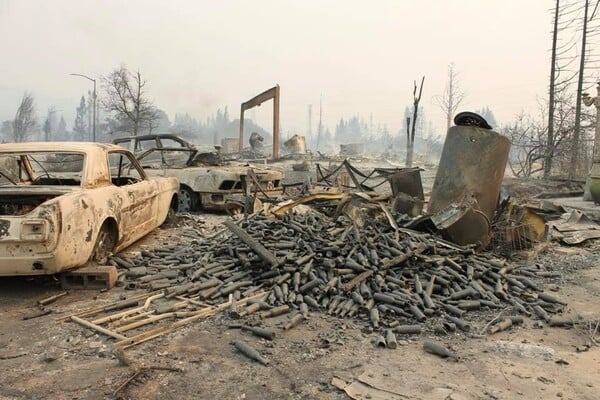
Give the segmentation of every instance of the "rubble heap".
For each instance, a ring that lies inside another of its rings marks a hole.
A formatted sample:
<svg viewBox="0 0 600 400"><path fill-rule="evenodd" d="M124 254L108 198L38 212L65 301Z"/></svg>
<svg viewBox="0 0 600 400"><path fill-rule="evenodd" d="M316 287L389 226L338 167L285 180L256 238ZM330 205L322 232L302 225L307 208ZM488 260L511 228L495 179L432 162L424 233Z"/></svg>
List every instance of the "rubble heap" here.
<svg viewBox="0 0 600 400"><path fill-rule="evenodd" d="M532 278L545 276L547 272L525 268L517 268L492 254L477 254L472 247L455 245L435 235L402 228L398 214L393 221L389 212L371 213L362 227L338 210L306 208L301 212L290 211L279 217L256 215L237 222L227 221L228 230L212 238L197 240L184 244L165 245L132 257L114 256L111 261L119 266L127 288L146 288L153 291L165 290L167 300L185 297L207 305L221 304L228 299L244 298L263 291L265 296L250 301L242 310L232 306L232 315L243 318L256 314L264 318L289 313L287 328L291 328L307 317L310 311L326 313L342 318L352 318L374 331L393 328L397 333L419 333L422 324L429 320L437 332L455 329L470 330L472 317L486 310L510 308L513 312L549 321L550 315L560 311L564 302L543 291Z"/></svg>

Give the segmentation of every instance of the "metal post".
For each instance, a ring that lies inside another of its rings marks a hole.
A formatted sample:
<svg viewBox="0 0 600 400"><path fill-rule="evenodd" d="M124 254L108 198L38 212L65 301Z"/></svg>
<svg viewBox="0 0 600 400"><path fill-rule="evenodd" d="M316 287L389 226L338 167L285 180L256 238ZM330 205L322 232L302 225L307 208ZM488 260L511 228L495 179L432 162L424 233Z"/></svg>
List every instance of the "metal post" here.
<svg viewBox="0 0 600 400"><path fill-rule="evenodd" d="M89 112L89 105L90 107L89 101L91 96L92 96L90 92L88 91L88 141L90 138L90 131L92 128L92 117L90 113ZM93 108L93 103L92 106ZM93 114L93 109L92 112Z"/></svg>
<svg viewBox="0 0 600 400"><path fill-rule="evenodd" d="M92 82L93 82L93 91L92 95L93 99L93 108L92 112L93 112L92 132L92 141L95 142L96 140L96 79L94 79L82 74L73 73L69 75L76 76L78 76L86 79Z"/></svg>
<svg viewBox="0 0 600 400"><path fill-rule="evenodd" d="M278 85L241 104L240 122L239 150L242 151L243 143L244 111L261 105L261 103L270 99L274 99L273 108L273 159L278 159L279 143L279 107L280 103L279 99L280 95L280 88Z"/></svg>
<svg viewBox="0 0 600 400"><path fill-rule="evenodd" d="M92 132L93 138L92 142L96 142L96 97L97 99L96 92L96 81L97 80L93 79L93 84L94 88L93 93L93 127Z"/></svg>
<svg viewBox="0 0 600 400"><path fill-rule="evenodd" d="M238 150L241 155L241 152L242 154L244 142L243 144L244 136L244 107L243 103L241 107L240 118L240 128L239 137Z"/></svg>
<svg viewBox="0 0 600 400"><path fill-rule="evenodd" d="M273 123L273 159L276 160L278 159L279 145L279 121L280 93L280 89L279 85L275 85L275 92L273 104L273 116L274 114Z"/></svg>

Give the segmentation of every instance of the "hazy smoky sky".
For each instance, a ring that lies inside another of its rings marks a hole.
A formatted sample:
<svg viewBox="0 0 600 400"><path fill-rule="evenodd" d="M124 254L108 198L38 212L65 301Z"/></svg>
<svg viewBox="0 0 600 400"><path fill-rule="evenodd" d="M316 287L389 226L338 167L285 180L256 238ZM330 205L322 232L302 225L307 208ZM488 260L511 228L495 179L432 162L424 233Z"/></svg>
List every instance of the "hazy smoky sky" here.
<svg viewBox="0 0 600 400"><path fill-rule="evenodd" d="M307 104L313 104L313 132L318 118L319 98L322 93L324 123L332 129L340 118L359 113L367 119L372 112L374 121L385 123L393 134L401 128L405 107L411 104L413 80L426 76L422 103L429 119L439 127L444 127L443 115L432 99L443 92L449 63L454 62L460 75L460 83L467 96L462 109L491 108L499 122L507 122L522 110L537 113L537 99L546 97L548 76L552 2L537 0L464 0L290 1L284 0L226 1L172 1L0 0L0 46L3 56L0 65L0 91L7 94L0 104L0 118L7 119L13 116L23 91L30 90L37 96L40 118L54 99L60 106L70 127L80 96L90 88L89 82L69 75L76 72L99 78L122 63L133 69L139 69L149 82L149 92L155 103L172 117L178 112L187 112L202 119L220 107L228 106L232 118L238 116L240 103L277 83L281 86L281 124L284 132L305 133L307 129ZM269 128L271 105L265 105L250 115Z"/></svg>

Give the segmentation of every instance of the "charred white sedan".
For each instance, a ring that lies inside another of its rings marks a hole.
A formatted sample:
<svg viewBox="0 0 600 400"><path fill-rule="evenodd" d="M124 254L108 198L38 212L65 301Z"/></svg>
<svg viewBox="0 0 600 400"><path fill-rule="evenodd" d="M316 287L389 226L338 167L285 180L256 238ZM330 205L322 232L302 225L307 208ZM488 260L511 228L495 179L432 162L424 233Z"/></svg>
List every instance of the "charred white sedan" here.
<svg viewBox="0 0 600 400"><path fill-rule="evenodd" d="M174 178L148 178L131 152L118 146L93 143L42 143L0 144L0 275L28 275L51 274L83 265L90 260L101 260L110 253L119 251L142 237L163 223L171 210L177 207L178 180Z"/></svg>
<svg viewBox="0 0 600 400"><path fill-rule="evenodd" d="M245 196L245 183L250 192L255 192L258 197L277 197L283 193L283 173L272 168L231 161L225 162L218 152L196 146L175 135L161 134L114 139L113 143L135 151L136 157L148 175L176 177L180 183L178 210L182 212L205 210L215 210L238 209L243 205Z"/></svg>

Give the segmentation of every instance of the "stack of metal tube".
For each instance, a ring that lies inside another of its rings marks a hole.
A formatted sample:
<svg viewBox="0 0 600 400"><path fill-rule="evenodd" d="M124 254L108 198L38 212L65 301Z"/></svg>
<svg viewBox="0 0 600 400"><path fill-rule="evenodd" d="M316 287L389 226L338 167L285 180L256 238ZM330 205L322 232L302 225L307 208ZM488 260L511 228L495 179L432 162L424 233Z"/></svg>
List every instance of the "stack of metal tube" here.
<svg viewBox="0 0 600 400"><path fill-rule="evenodd" d="M479 314L508 307L514 315L521 314L547 321L565 305L560 299L543 291L539 283L548 272L523 267L519 268L492 254L475 252L472 247L455 245L435 235L392 226L388 218L374 216L361 228L345 215L310 210L302 213L291 213L279 218L256 215L231 228L228 232L210 239L200 239L182 244L171 244L143 251L135 257L114 256L111 261L119 267L126 287L133 289L166 290L166 298L185 297L208 304L222 303L232 296L239 299L265 290L266 295L231 313L238 318L288 316L286 327L290 329L300 323L311 313L326 313L339 318L351 318L365 325L367 329L387 334L391 331L401 334L419 333L425 328L440 332L456 329L468 331Z"/></svg>

